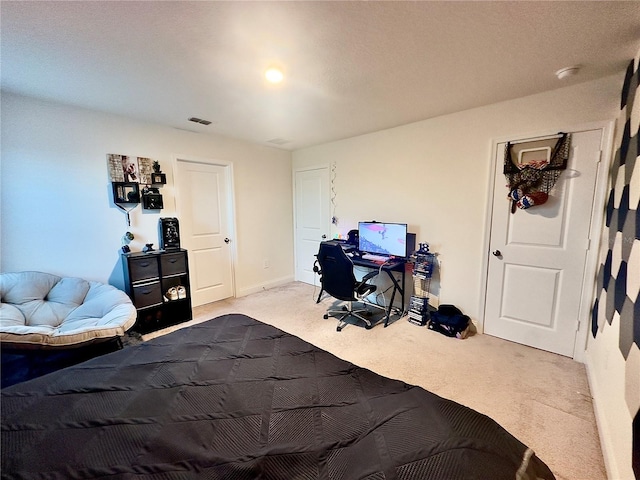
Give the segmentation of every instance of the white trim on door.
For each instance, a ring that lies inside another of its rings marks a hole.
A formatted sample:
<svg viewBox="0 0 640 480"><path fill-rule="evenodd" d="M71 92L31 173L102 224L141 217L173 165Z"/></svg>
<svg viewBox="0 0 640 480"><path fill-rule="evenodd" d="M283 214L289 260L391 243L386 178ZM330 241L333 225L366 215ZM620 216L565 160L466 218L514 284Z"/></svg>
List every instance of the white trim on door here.
<svg viewBox="0 0 640 480"><path fill-rule="evenodd" d="M581 124L561 131L574 132L602 129L602 138L600 163L595 188L595 196L592 208L589 235L590 246L587 252L583 277L578 330L575 343L573 357L575 361L584 362L587 337L590 326L590 313L593 300L596 281L595 273L598 265L599 246L601 239L609 169L611 160L614 130L614 121ZM478 333L484 333L485 317L491 231L494 198L493 194L496 169L496 158L498 144L510 141L528 140L547 137L557 134L559 130L539 132L495 138L491 139L491 150L490 165L487 181L487 197L485 207L485 222L481 273L482 279L480 296Z"/></svg>
<svg viewBox="0 0 640 480"><path fill-rule="evenodd" d="M179 176L178 161L184 161L224 167L226 172L225 179L227 183L227 217L231 238L230 246L231 274L231 293L234 298L237 296L236 283L237 246L237 234L235 204L234 172L233 163L229 161L208 158L191 155L182 155L178 154L173 156L171 164L174 181L174 197L176 213L179 219L181 214L180 208L178 187L179 183Z"/></svg>
<svg viewBox="0 0 640 480"><path fill-rule="evenodd" d="M330 191L331 189L331 167L330 163L324 163L320 164L316 164L302 167L294 168L292 178L293 223L294 233L294 277L296 281L300 281L298 274L298 229L297 220L298 206L296 201L297 193L296 182L298 173L307 171L325 169L328 171L329 175ZM332 227L330 219L328 219L328 227L327 234L328 238L331 238L332 233L331 229ZM331 206L331 192L329 198L329 202L327 206L327 211L332 213Z"/></svg>

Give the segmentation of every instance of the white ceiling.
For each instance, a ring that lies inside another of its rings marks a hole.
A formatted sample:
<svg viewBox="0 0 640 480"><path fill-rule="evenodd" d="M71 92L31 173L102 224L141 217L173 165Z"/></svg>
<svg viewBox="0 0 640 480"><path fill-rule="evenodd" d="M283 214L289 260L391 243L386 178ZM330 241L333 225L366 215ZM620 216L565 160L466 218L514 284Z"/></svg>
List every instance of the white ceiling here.
<svg viewBox="0 0 640 480"><path fill-rule="evenodd" d="M524 1L498 2L473 1L321 2L116 1L40 2L1 1L1 85L3 90L118 114L187 130L217 133L268 146L270 140L287 141L278 148L295 149L406 124L423 119L545 91L622 72L640 47L640 2ZM262 72L274 63L285 69L285 81L277 86L267 85ZM583 66L578 76L560 81L553 75L558 69L577 64ZM186 120L193 116L213 121L208 128Z"/></svg>

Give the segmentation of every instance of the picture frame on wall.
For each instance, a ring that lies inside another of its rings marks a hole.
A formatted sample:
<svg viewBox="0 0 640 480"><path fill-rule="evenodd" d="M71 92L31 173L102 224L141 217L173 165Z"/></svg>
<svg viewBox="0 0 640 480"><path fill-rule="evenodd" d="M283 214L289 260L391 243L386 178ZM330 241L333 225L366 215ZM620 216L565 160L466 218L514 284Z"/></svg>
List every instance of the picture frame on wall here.
<svg viewBox="0 0 640 480"><path fill-rule="evenodd" d="M107 164L109 176L109 180L112 182L121 182L130 183L134 182L139 183L140 179L138 159L133 159L127 155L113 154L107 154Z"/></svg>
<svg viewBox="0 0 640 480"><path fill-rule="evenodd" d="M107 154L107 164L109 179L110 182L124 182L123 162L129 161L127 156L116 154Z"/></svg>
<svg viewBox="0 0 640 480"><path fill-rule="evenodd" d="M144 185L148 185L153 183L152 179L153 173L153 160L149 158L143 157L137 157L137 161L139 173L139 183Z"/></svg>
<svg viewBox="0 0 640 480"><path fill-rule="evenodd" d="M125 159L122 163L123 172L124 176L124 182L139 182L139 169L137 159L133 159L129 157L125 157Z"/></svg>

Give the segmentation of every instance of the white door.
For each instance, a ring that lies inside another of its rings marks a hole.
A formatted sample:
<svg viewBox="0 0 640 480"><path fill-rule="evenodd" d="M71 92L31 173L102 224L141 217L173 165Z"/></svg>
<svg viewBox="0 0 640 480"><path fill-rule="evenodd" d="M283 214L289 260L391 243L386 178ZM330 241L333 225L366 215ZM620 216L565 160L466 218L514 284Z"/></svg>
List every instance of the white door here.
<svg viewBox="0 0 640 480"><path fill-rule="evenodd" d="M510 212L511 203L507 198L506 180L503 173L504 143L497 146L493 205L485 318L485 333L566 356L573 356L583 288L586 253L589 248L589 234L603 131L599 129L572 133L571 150L567 168L560 176L547 203L524 210L516 209L515 213ZM532 145L523 144L518 148L525 148Z"/></svg>
<svg viewBox="0 0 640 480"><path fill-rule="evenodd" d="M176 200L180 223L181 245L188 250L191 287L192 306L197 306L227 298L233 296L232 253L230 225L233 220L231 204L232 200L229 167L178 159L176 177L177 189Z"/></svg>
<svg viewBox="0 0 640 480"><path fill-rule="evenodd" d="M330 215L330 191L329 167L324 167L295 172L295 221L296 235L295 239L296 245L296 280L312 284L317 283L316 275L313 271L315 256L318 252L320 242L330 237L331 220Z"/></svg>

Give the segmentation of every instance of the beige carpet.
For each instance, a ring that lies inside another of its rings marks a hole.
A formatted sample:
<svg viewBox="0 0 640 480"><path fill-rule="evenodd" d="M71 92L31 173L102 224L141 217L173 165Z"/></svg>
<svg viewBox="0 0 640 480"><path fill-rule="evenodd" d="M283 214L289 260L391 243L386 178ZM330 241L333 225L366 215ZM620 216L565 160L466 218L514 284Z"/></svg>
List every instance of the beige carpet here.
<svg viewBox="0 0 640 480"><path fill-rule="evenodd" d="M392 323L385 329L381 323L370 330L350 325L336 333L336 319L323 319L324 311L335 302L326 294L319 305L314 302L320 290L310 285L294 282L287 285L237 299L230 299L195 308L193 321L143 336L145 340L227 313L242 313L291 333L346 360L367 368L385 376L405 381L470 407L491 417L534 451L552 470L559 480L589 480L606 479L605 471L585 369L583 365L568 358L509 342L486 335L475 335L463 340L450 338L408 322L406 318L392 317Z"/></svg>

